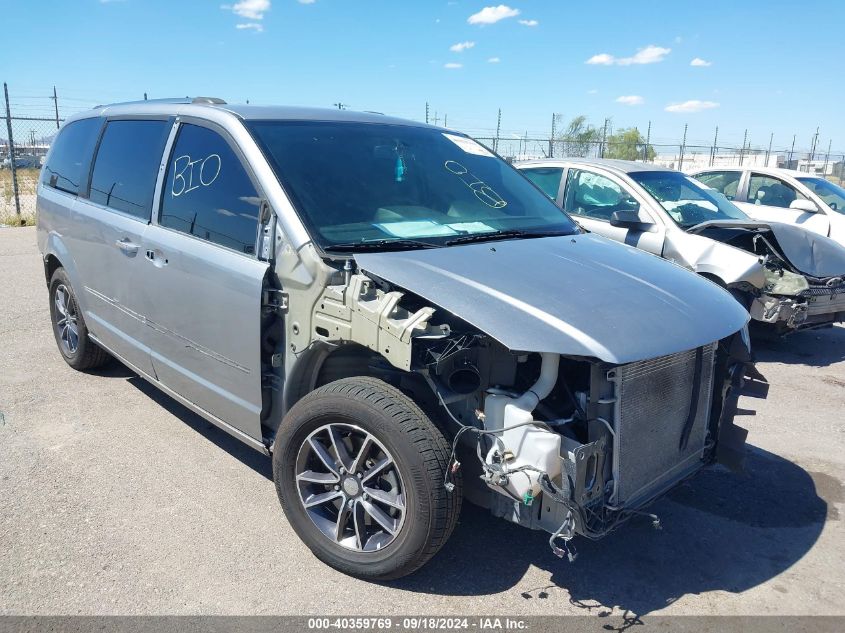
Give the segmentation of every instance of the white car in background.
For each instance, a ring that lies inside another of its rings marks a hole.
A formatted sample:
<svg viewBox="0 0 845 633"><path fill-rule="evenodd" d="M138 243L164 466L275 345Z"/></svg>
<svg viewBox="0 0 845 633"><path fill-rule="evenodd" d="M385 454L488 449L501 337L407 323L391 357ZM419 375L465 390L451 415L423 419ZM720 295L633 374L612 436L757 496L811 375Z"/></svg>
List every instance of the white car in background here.
<svg viewBox="0 0 845 633"><path fill-rule="evenodd" d="M773 168L718 168L714 167L691 172L692 176L707 186L719 191L753 219L794 224L823 235L845 245L845 189L819 176L803 172Z"/></svg>
<svg viewBox="0 0 845 633"><path fill-rule="evenodd" d="M692 270L729 290L756 321L773 326L775 331L783 333L845 321L845 249L834 241L792 224L752 219L716 191L683 173L646 163L597 159L544 159L514 164L542 191L586 230L649 252Z"/></svg>

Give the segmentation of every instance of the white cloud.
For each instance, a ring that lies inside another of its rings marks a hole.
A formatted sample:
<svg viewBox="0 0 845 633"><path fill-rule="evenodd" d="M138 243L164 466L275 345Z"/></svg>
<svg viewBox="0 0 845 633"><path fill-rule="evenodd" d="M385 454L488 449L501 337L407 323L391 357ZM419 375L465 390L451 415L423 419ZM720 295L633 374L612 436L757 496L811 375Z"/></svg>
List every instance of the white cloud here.
<svg viewBox="0 0 845 633"><path fill-rule="evenodd" d="M297 1L301 4L313 4L317 1L315 0L299 0Z"/></svg>
<svg viewBox="0 0 845 633"><path fill-rule="evenodd" d="M596 89L591 89L587 91L587 94L594 95L594 94L598 94L599 91Z"/></svg>
<svg viewBox="0 0 845 633"><path fill-rule="evenodd" d="M616 99L616 102L624 105L633 106L640 105L644 103L644 97L637 95L630 95L626 96L621 96Z"/></svg>
<svg viewBox="0 0 845 633"><path fill-rule="evenodd" d="M693 100L689 100L684 102L671 104L666 107L664 111L676 113L694 113L710 109L718 108L720 104L712 101Z"/></svg>
<svg viewBox="0 0 845 633"><path fill-rule="evenodd" d="M463 67L463 64L454 62L449 62L444 64L444 68L449 69L459 69Z"/></svg>
<svg viewBox="0 0 845 633"><path fill-rule="evenodd" d="M450 46L449 50L455 52L459 53L472 48L476 45L474 41L464 41Z"/></svg>
<svg viewBox="0 0 845 633"><path fill-rule="evenodd" d="M611 65L615 63L615 58L609 54L604 53L595 55L588 59L585 63L593 65Z"/></svg>
<svg viewBox="0 0 845 633"><path fill-rule="evenodd" d="M262 33L264 29L262 24L255 22L249 23L242 23L236 24L236 29L241 30L253 30L258 33Z"/></svg>
<svg viewBox="0 0 845 633"><path fill-rule="evenodd" d="M230 10L235 14L241 17L252 20L262 20L265 12L269 11L271 7L271 0L241 0L232 5L221 5L221 9Z"/></svg>
<svg viewBox="0 0 845 633"><path fill-rule="evenodd" d="M690 61L690 66L697 67L707 67L711 66L711 62L710 62L698 57L695 58Z"/></svg>
<svg viewBox="0 0 845 633"><path fill-rule="evenodd" d="M490 57L487 61L489 63L491 63L495 64L500 62L501 61L499 57Z"/></svg>
<svg viewBox="0 0 845 633"><path fill-rule="evenodd" d="M522 20L518 20L519 24L530 27L534 27L539 25L538 21L534 19L520 19Z"/></svg>
<svg viewBox="0 0 845 633"><path fill-rule="evenodd" d="M482 25L495 23L501 20L514 17L520 14L519 9L514 9L506 5L500 5L485 7L480 11L470 16L466 21L470 24L480 24Z"/></svg>
<svg viewBox="0 0 845 633"><path fill-rule="evenodd" d="M671 49L652 45L650 45L638 50L633 56L618 58L612 55L605 53L595 55L586 61L587 64L598 65L618 65L622 66L650 64L661 62L671 51Z"/></svg>

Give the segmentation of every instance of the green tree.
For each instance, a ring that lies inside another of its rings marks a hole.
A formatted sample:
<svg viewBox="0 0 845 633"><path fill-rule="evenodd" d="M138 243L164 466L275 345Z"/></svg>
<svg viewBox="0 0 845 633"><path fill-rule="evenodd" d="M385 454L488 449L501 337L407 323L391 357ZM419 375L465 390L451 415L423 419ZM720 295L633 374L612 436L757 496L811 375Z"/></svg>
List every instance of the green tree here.
<svg viewBox="0 0 845 633"><path fill-rule="evenodd" d="M651 162L655 157L655 149L650 145L646 146L646 141L636 127L621 129L615 134L608 136L604 156L605 158L609 158L627 160L641 160L645 159Z"/></svg>
<svg viewBox="0 0 845 633"><path fill-rule="evenodd" d="M572 119L569 123L555 138L555 156L584 157L589 155L591 149L597 146L601 139L601 131L588 123L586 116L581 115Z"/></svg>

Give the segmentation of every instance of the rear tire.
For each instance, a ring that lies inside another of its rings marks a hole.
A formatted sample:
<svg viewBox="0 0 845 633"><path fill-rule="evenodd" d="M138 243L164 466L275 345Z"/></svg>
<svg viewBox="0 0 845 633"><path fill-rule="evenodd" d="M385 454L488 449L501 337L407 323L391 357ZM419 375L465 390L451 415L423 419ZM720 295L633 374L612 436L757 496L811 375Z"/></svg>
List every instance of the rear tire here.
<svg viewBox="0 0 845 633"><path fill-rule="evenodd" d="M99 367L107 363L111 358L108 353L91 340L80 308L66 271L60 266L53 273L49 286L50 312L54 335L60 352L68 365L77 370L87 370Z"/></svg>
<svg viewBox="0 0 845 633"><path fill-rule="evenodd" d="M458 519L462 498L460 472L454 474L455 489L449 493L443 485L451 448L439 430L412 400L395 388L379 380L367 377L340 379L315 390L298 402L285 417L274 444L273 461L274 480L282 507L295 532L320 560L344 573L371 580L387 580L409 575L427 562L446 543Z"/></svg>

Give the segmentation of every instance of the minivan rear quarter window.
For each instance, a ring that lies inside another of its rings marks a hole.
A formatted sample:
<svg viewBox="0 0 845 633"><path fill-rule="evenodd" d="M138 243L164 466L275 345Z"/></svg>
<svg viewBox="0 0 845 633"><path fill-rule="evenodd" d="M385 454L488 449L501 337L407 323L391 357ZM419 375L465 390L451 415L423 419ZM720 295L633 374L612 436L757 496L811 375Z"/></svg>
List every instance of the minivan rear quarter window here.
<svg viewBox="0 0 845 633"><path fill-rule="evenodd" d="M59 132L52 149L49 160L45 165L42 173L41 182L48 186L67 193L78 195L97 141L102 122L101 118L86 118L69 123Z"/></svg>
<svg viewBox="0 0 845 633"><path fill-rule="evenodd" d="M184 123L180 128L174 148L169 158L161 205L159 224L244 253L253 254L255 249L260 198L238 156L222 136L209 128Z"/></svg>
<svg viewBox="0 0 845 633"><path fill-rule="evenodd" d="M107 123L96 157L91 178L90 200L149 222L156 180L164 148L171 125L166 120L114 120Z"/></svg>

